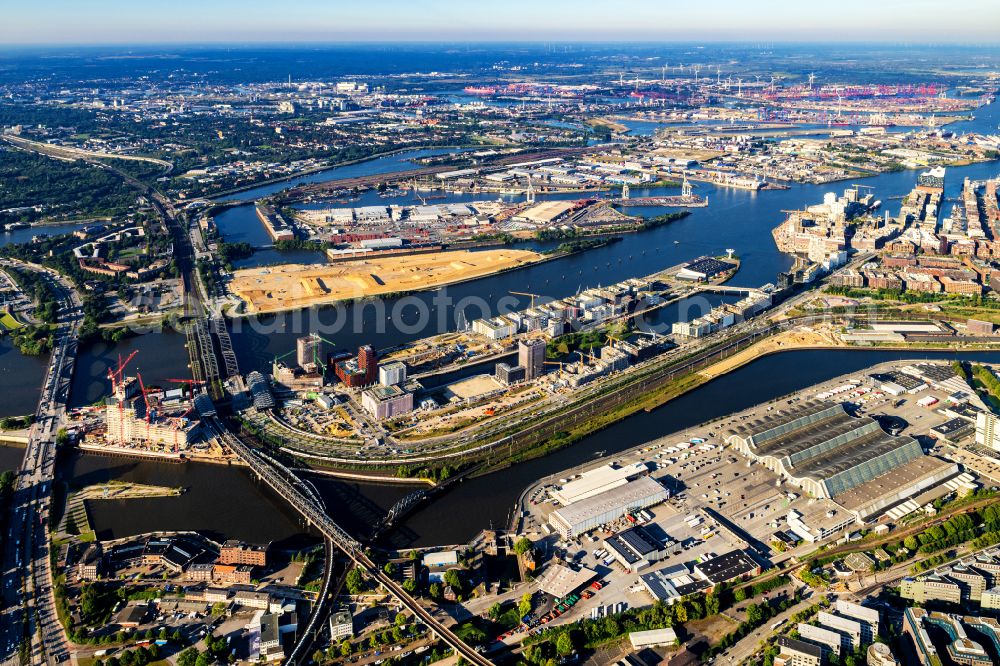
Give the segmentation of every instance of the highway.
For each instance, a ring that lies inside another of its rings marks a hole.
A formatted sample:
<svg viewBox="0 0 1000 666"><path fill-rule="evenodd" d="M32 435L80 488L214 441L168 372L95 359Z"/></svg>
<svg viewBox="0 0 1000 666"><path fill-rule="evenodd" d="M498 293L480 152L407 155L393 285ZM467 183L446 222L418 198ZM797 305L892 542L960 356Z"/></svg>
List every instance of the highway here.
<svg viewBox="0 0 1000 666"><path fill-rule="evenodd" d="M56 615L48 533L53 485L56 466L56 438L64 420L77 351L78 330L83 318L81 301L70 284L52 272L39 266L20 263L19 268L40 272L49 280L60 306L54 345L45 376L35 422L30 430L29 441L11 501L9 527L3 555L2 582L3 609L0 613L0 657L4 663L16 663L19 648L25 638L30 638L30 664L57 663L70 659L69 645L63 628Z"/></svg>
<svg viewBox="0 0 1000 666"><path fill-rule="evenodd" d="M213 432L261 479L293 506L308 522L328 538L361 568L443 641L469 662L479 666L489 666L491 662L463 641L390 577L367 556L362 545L339 526L321 509L304 482L292 473L275 462L265 458L238 439L215 416L205 420L205 425Z"/></svg>

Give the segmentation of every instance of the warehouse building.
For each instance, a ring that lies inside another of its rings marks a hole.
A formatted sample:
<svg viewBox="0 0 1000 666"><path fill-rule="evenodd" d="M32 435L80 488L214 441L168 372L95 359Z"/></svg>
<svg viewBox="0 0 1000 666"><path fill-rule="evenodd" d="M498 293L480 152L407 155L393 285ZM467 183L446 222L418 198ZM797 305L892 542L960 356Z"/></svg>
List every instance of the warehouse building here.
<svg viewBox="0 0 1000 666"><path fill-rule="evenodd" d="M674 630L670 628L664 628L651 630L632 632L629 633L629 639L633 650L639 650L647 648L651 648L676 645L678 639Z"/></svg>
<svg viewBox="0 0 1000 666"><path fill-rule="evenodd" d="M745 550L733 550L718 556L706 559L694 565L694 573L713 586L730 581L743 579L750 576L755 576L761 574L761 567Z"/></svg>
<svg viewBox="0 0 1000 666"><path fill-rule="evenodd" d="M646 475L628 483L575 502L551 513L549 519L549 524L565 538L571 538L589 531L603 524L616 520L627 513L656 505L668 499L670 493L657 482Z"/></svg>
<svg viewBox="0 0 1000 666"><path fill-rule="evenodd" d="M652 535L644 527L638 526L623 531L604 540L605 546L609 554L613 556L626 570L635 571L645 569L652 564L665 558L667 554L667 550L662 543Z"/></svg>
<svg viewBox="0 0 1000 666"><path fill-rule="evenodd" d="M627 484L629 480L647 472L648 468L644 463L639 462L621 467L610 464L595 468L582 473L577 479L565 483L551 494L557 500L561 505L566 506L576 502Z"/></svg>
<svg viewBox="0 0 1000 666"><path fill-rule="evenodd" d="M877 421L869 417L857 418L851 416L841 404L811 401L797 408L758 420L747 426L742 426L728 438L743 454L778 474L814 497L831 498L924 456L920 444L910 436L894 437L884 432Z"/></svg>
<svg viewBox="0 0 1000 666"><path fill-rule="evenodd" d="M670 566L649 573L640 575L640 582L654 601L661 601L669 604L688 595L708 589L709 583L691 574L686 566L682 564Z"/></svg>

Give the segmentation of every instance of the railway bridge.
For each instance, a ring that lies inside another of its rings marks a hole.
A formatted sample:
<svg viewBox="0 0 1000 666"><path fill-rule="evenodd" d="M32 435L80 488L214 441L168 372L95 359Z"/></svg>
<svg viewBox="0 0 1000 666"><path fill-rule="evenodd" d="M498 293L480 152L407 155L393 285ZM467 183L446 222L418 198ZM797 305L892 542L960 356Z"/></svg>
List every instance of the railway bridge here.
<svg viewBox="0 0 1000 666"><path fill-rule="evenodd" d="M477 666L491 666L492 662L466 643L390 577L368 557L361 543L344 531L321 507L300 479L276 462L265 458L245 444L228 430L224 424L215 417L210 417L206 419L206 426L216 435L262 480L287 501L304 517L308 524L314 527L340 549L371 578L375 580L436 635L468 662Z"/></svg>

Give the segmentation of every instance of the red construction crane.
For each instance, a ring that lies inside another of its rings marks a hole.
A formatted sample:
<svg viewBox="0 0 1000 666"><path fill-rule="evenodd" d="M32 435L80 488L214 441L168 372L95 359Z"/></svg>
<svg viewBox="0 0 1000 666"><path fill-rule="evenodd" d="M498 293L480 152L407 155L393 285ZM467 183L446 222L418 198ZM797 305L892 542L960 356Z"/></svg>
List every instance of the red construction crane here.
<svg viewBox="0 0 1000 666"><path fill-rule="evenodd" d="M137 350L133 350L123 362L120 354L119 356L117 369L108 368L108 376L112 383L113 391L122 381L122 375L127 364L134 358L137 353Z"/></svg>

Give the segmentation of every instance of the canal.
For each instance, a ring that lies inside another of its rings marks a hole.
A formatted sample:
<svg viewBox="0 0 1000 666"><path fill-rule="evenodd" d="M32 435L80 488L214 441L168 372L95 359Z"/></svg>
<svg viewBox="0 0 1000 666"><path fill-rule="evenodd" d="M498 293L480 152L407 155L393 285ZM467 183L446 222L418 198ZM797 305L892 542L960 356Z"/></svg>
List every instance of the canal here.
<svg viewBox="0 0 1000 666"><path fill-rule="evenodd" d="M243 371L266 367L274 356L293 349L295 337L316 330L345 350L366 342L382 348L455 327L460 310L467 322L480 316L480 302L461 304L479 297L489 310L504 302L516 308L528 305L507 292L528 291L559 299L584 288L645 275L705 254L719 254L732 247L742 259L742 267L731 284L754 287L774 280L777 273L790 267L790 260L776 250L770 232L783 218L782 211L820 202L824 192L842 190L850 183L793 186L788 190L756 193L701 184L697 192L710 198L710 205L684 219L586 253L412 297L375 304L299 312L295 316L263 317L255 326L241 319L233 323L233 339ZM389 538L396 546L462 542L482 528L505 526L518 493L536 478L591 459L597 451L615 452L833 377L897 357L951 358L955 355L844 350L790 352L761 359L650 412L638 414L555 454L462 484L408 518ZM93 504L93 520L101 536L119 536L160 529L196 529L220 536L295 544L302 530L296 519L279 500L237 468L195 465L172 465L74 453L61 464L61 476L77 487L106 477L188 487L183 497ZM93 403L107 392L106 369L133 349L140 350L131 368L140 370L149 384L190 376L183 335L165 332L81 349L70 402L77 406ZM355 534L364 535L373 521L413 487L357 483L313 476L332 516ZM0 402L0 415L32 413L36 407L45 360L22 357L6 339L0 341L0 381L5 397ZM900 205L889 197L906 194L917 180L916 170L862 179L894 214ZM997 162L948 169L946 197L956 197L965 177L980 179L997 176ZM225 235L262 231L250 205L229 210L230 218L219 223ZM1000 120L997 102L976 112L976 120L956 125L956 130L994 132ZM391 171L412 166L401 154L394 163L352 165L359 171L312 174L318 179ZM0 464L17 464L20 449L0 449ZM977 353L962 358L999 362L1000 353ZM660 215L664 209L630 209L630 213ZM264 196L266 188L237 197ZM469 200L458 194L439 201ZM268 186L280 189L291 183Z"/></svg>

